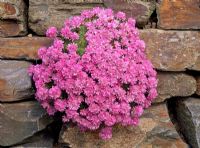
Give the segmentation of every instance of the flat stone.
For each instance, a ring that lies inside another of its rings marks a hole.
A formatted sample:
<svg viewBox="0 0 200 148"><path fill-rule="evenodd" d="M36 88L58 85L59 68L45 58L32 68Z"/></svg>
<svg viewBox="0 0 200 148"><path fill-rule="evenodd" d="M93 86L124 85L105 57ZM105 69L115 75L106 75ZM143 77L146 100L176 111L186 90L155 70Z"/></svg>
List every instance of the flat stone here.
<svg viewBox="0 0 200 148"><path fill-rule="evenodd" d="M20 36L22 36L27 34L27 24L26 22L27 16L26 9L27 11L27 6L26 6L24 1L22 0L1 0L0 3L0 37Z"/></svg>
<svg viewBox="0 0 200 148"><path fill-rule="evenodd" d="M175 110L177 122L179 128L181 133L182 133L189 144L194 148L199 148L200 146L200 113L199 115L200 109L200 98L195 98L189 97L191 98L183 99L179 99L177 100L175 106L176 104Z"/></svg>
<svg viewBox="0 0 200 148"><path fill-rule="evenodd" d="M199 0L159 0L159 3L157 8L158 20L159 20L158 23L159 27L165 29L200 29L200 11L199 4L200 6Z"/></svg>
<svg viewBox="0 0 200 148"><path fill-rule="evenodd" d="M44 37L23 37L19 38L0 38L0 58L3 59L24 59L29 60L38 59L37 52L40 47L45 46L50 46L50 45L52 42L53 41L49 39Z"/></svg>
<svg viewBox="0 0 200 148"><path fill-rule="evenodd" d="M54 139L52 137L47 131L43 131L39 133L38 133L27 139L22 142L22 144L17 145L10 147L13 148L31 148L29 147L34 148L53 148Z"/></svg>
<svg viewBox="0 0 200 148"><path fill-rule="evenodd" d="M158 94L158 96L155 100L154 102L162 102L169 98L178 96L182 96L184 97L189 96L195 93L196 89L196 82L195 78L189 75L182 73L177 73L163 72L159 72L158 75L158 88L157 88L159 96Z"/></svg>
<svg viewBox="0 0 200 148"><path fill-rule="evenodd" d="M146 30L140 30L140 34L141 38L145 41L146 45L146 52L147 56L152 62L155 68L159 70L168 71L185 71L186 69L190 69L200 71L200 52L199 48L200 42L200 32L196 31L168 31L153 29L148 29Z"/></svg>
<svg viewBox="0 0 200 148"><path fill-rule="evenodd" d="M40 131L46 128L46 126L52 122L52 119L47 115L46 111L41 108L38 102L30 101L29 102L11 103L7 104L5 103L0 105L0 146L9 146L23 141L23 140L28 138L32 136L39 131Z"/></svg>
<svg viewBox="0 0 200 148"><path fill-rule="evenodd" d="M29 64L31 63L23 61L5 60L0 60L0 100L1 102L5 102L16 101L30 98L33 94L34 92L32 88L31 78L29 76L27 72L27 68L31 65Z"/></svg>
<svg viewBox="0 0 200 148"><path fill-rule="evenodd" d="M63 26L65 19L70 17L74 15L79 15L82 10L89 9L96 6L103 6L103 4L102 0L84 0L86 1L80 0L67 0L63 1L57 0L51 1L53 0L29 0L29 26L31 30L32 30L39 35L44 35L48 27L53 26L60 28Z"/></svg>
<svg viewBox="0 0 200 148"><path fill-rule="evenodd" d="M151 15L155 9L156 3L155 5L155 0L148 0L150 1L142 0L104 0L104 2L105 6L111 8L115 11L121 11L126 13L127 17L131 17L136 19L137 25L137 26L142 27L144 27L148 22Z"/></svg>
<svg viewBox="0 0 200 148"><path fill-rule="evenodd" d="M165 104L161 104L159 105L155 105L146 110L140 120L139 126L135 127L123 127L119 125L116 125L113 130L113 135L112 139L105 141L100 139L97 132L80 132L76 126L68 126L70 127L63 126L60 135L60 143L64 143L69 145L69 147L78 148L115 148L119 148L123 147L123 148L146 147L164 147L185 148L188 146L181 139L173 126L172 122L170 120L168 113L167 108Z"/></svg>
<svg viewBox="0 0 200 148"><path fill-rule="evenodd" d="M22 24L19 24L15 21L0 21L0 37L4 37L17 36L22 36L26 34L26 32L24 32L25 28L23 27L26 27Z"/></svg>
<svg viewBox="0 0 200 148"><path fill-rule="evenodd" d="M197 89L196 94L200 96L200 77L197 77Z"/></svg>

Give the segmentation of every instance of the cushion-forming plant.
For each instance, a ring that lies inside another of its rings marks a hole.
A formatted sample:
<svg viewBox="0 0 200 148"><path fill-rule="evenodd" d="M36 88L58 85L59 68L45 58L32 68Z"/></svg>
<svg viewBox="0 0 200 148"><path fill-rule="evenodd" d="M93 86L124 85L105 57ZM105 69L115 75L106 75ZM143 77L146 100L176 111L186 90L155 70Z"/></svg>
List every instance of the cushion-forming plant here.
<svg viewBox="0 0 200 148"><path fill-rule="evenodd" d="M71 122L76 123L81 130L94 130L101 129L99 134L102 139L108 139L112 137L112 127L116 124L120 124L125 126L130 125L137 125L144 109L149 107L157 95L157 84L156 73L151 63L147 58L145 54L145 43L139 37L138 31L135 27L135 20L131 18L127 18L123 12L113 13L112 9L95 8L83 11L80 16L75 16L66 20L63 27L58 31L56 27L51 27L47 30L46 35L54 40L50 47L41 47L38 52L39 57L43 63L30 66L29 72L33 77L36 88L36 98L47 111L50 116L57 112L62 112L63 118L63 122Z"/></svg>

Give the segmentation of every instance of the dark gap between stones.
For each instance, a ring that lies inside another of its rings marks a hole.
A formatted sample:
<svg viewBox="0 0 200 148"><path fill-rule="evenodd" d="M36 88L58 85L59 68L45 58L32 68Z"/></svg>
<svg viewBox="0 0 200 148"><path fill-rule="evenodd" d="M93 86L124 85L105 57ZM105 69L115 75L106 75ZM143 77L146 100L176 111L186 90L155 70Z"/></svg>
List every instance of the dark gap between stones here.
<svg viewBox="0 0 200 148"><path fill-rule="evenodd" d="M190 70L187 69L185 72L187 74L195 77L200 76L200 71Z"/></svg>
<svg viewBox="0 0 200 148"><path fill-rule="evenodd" d="M158 28L158 24L157 26L158 22L158 19L156 9L155 9L151 15L149 19L150 27L151 28ZM154 25L156 26L153 26Z"/></svg>
<svg viewBox="0 0 200 148"><path fill-rule="evenodd" d="M22 58L24 57L20 58L10 58L4 57L0 57L0 60L5 60L18 61L23 61L30 62L35 65L37 64L41 64L42 62L42 60L41 59L35 60L37 59L32 59Z"/></svg>
<svg viewBox="0 0 200 148"><path fill-rule="evenodd" d="M11 101L0 101L0 104L11 104L20 103L32 101L36 101L33 95L32 97L30 97L26 99L19 100Z"/></svg>

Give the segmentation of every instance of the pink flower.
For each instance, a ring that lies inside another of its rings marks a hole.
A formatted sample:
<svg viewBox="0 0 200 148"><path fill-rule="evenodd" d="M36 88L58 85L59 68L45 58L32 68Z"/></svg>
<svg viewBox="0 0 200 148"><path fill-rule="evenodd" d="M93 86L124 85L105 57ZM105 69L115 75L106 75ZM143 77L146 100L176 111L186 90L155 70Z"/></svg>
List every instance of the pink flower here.
<svg viewBox="0 0 200 148"><path fill-rule="evenodd" d="M47 30L46 35L48 37L53 38L57 36L57 28L55 27L51 27Z"/></svg>
<svg viewBox="0 0 200 148"><path fill-rule="evenodd" d="M125 13L121 12L118 12L116 15L117 18L123 20L127 19L126 18L126 17Z"/></svg>
<svg viewBox="0 0 200 148"><path fill-rule="evenodd" d="M53 108L50 104L46 102L43 102L41 103L42 107L46 109L48 114L50 115L54 115L56 111L55 108Z"/></svg>
<svg viewBox="0 0 200 148"><path fill-rule="evenodd" d="M113 126L116 122L116 118L114 116L110 115L110 116L106 118L105 123L105 125L109 126Z"/></svg>
<svg viewBox="0 0 200 148"><path fill-rule="evenodd" d="M63 112L66 108L67 105L65 100L57 99L56 99L54 103L55 109L61 112Z"/></svg>
<svg viewBox="0 0 200 148"><path fill-rule="evenodd" d="M144 110L143 111L143 107L141 106L137 106L135 107L133 113L134 111L134 117L138 117L142 115Z"/></svg>
<svg viewBox="0 0 200 148"><path fill-rule="evenodd" d="M107 140L111 138L112 136L112 128L110 127L106 127L102 129L101 130L99 134L99 135L102 139Z"/></svg>
<svg viewBox="0 0 200 148"><path fill-rule="evenodd" d="M89 107L89 111L95 114L98 113L99 113L100 109L100 107L96 104L92 103Z"/></svg>
<svg viewBox="0 0 200 148"><path fill-rule="evenodd" d="M55 39L53 45L56 49L60 49L60 50L64 48L64 41L63 41L59 39Z"/></svg>
<svg viewBox="0 0 200 148"><path fill-rule="evenodd" d="M76 44L68 44L67 49L70 53L76 53L76 52L78 48Z"/></svg>
<svg viewBox="0 0 200 148"><path fill-rule="evenodd" d="M61 95L61 91L57 86L53 86L50 90L49 88L49 96L52 98L56 99L60 97Z"/></svg>
<svg viewBox="0 0 200 148"><path fill-rule="evenodd" d="M47 48L46 47L42 47L38 49L38 55L40 59L41 57L41 59L45 56Z"/></svg>

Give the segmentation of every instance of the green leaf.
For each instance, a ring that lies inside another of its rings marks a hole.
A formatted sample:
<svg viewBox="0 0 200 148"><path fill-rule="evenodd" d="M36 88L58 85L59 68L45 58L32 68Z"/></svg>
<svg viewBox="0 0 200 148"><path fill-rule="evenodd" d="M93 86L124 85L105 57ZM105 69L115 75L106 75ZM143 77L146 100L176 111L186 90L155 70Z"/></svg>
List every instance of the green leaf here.
<svg viewBox="0 0 200 148"><path fill-rule="evenodd" d="M76 42L78 46L77 55L78 53L81 57L84 53L85 49L87 45L87 41L86 40L85 35L87 31L87 30L86 26L81 25L78 31L79 37L79 38Z"/></svg>

